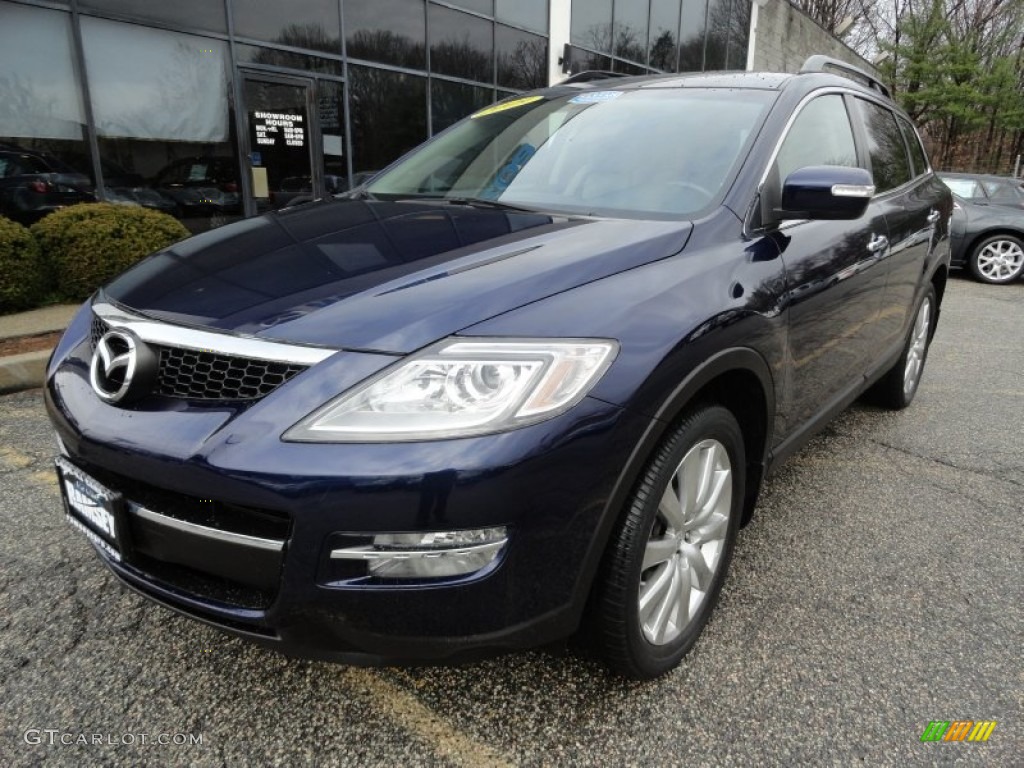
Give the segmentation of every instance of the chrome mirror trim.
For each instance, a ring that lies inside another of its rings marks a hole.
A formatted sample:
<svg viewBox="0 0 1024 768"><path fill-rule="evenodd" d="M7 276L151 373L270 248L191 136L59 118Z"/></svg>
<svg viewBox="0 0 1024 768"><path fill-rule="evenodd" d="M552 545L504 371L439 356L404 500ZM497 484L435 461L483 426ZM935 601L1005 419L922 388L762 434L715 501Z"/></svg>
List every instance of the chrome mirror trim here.
<svg viewBox="0 0 1024 768"><path fill-rule="evenodd" d="M836 184L831 187L831 192L834 197L855 198L870 199L874 194L876 187L873 185L862 185Z"/></svg>

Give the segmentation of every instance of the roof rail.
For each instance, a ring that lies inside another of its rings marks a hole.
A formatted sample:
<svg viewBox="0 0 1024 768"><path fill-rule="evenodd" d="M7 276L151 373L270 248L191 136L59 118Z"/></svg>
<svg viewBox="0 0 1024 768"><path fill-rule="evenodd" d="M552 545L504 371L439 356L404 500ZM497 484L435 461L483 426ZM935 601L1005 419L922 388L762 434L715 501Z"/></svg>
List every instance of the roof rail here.
<svg viewBox="0 0 1024 768"><path fill-rule="evenodd" d="M877 77L862 69L839 59L819 54L810 56L801 67L799 73L825 72L830 69L838 70L840 74L852 75L854 79L862 81L867 86L876 90L891 99L890 91Z"/></svg>
<svg viewBox="0 0 1024 768"><path fill-rule="evenodd" d="M628 77L625 73L600 70L588 70L573 75L565 80L558 83L559 85L577 83L583 83L597 80Z"/></svg>

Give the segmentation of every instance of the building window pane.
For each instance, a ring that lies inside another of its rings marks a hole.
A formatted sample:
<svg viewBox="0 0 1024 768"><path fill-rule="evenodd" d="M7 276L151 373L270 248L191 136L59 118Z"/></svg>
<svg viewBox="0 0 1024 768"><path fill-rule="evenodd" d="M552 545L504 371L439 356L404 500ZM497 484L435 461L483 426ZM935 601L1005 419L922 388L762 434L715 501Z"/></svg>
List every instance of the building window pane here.
<svg viewBox="0 0 1024 768"><path fill-rule="evenodd" d="M132 18L156 21L198 29L223 33L227 31L225 6L222 0L174 0L174 2L140 2L136 0L79 0L79 8L110 12Z"/></svg>
<svg viewBox="0 0 1024 768"><path fill-rule="evenodd" d="M429 11L430 45L430 68L434 72L486 82L493 82L493 23L470 15L431 4Z"/></svg>
<svg viewBox="0 0 1024 768"><path fill-rule="evenodd" d="M0 215L29 225L56 207L92 200L92 165L83 136L83 111L71 58L72 43L68 13L4 3L0 6L0 110Z"/></svg>
<svg viewBox="0 0 1024 768"><path fill-rule="evenodd" d="M223 142L228 136L227 102L228 98L227 47L226 42L83 16L81 20L84 50L97 132L100 136L207 142Z"/></svg>
<svg viewBox="0 0 1024 768"><path fill-rule="evenodd" d="M707 0L683 0L682 5L680 33L680 56L679 71L684 72L699 71L703 70Z"/></svg>
<svg viewBox="0 0 1024 768"><path fill-rule="evenodd" d="M450 4L493 17L494 9L494 0L445 0Z"/></svg>
<svg viewBox="0 0 1024 768"><path fill-rule="evenodd" d="M233 220L241 214L237 154L232 123L226 42L82 16L81 29L105 185L110 199L146 206L181 217L194 233Z"/></svg>
<svg viewBox="0 0 1024 768"><path fill-rule="evenodd" d="M730 14L731 0L709 0L707 19L707 33L705 50L704 67L706 71L725 69L730 29Z"/></svg>
<svg viewBox="0 0 1024 768"><path fill-rule="evenodd" d="M730 30L726 61L726 68L732 70L744 70L746 66L750 21L750 3L743 0L733 0L732 10L730 18Z"/></svg>
<svg viewBox="0 0 1024 768"><path fill-rule="evenodd" d="M275 43L336 54L341 54L340 35L340 21L337 0L292 0L286 3L274 2L269 3L264 0L232 0L234 30L237 35Z"/></svg>
<svg viewBox="0 0 1024 768"><path fill-rule="evenodd" d="M497 81L499 86L524 90L545 87L547 83L548 55L548 42L546 38L524 32L497 24L496 31L497 59Z"/></svg>
<svg viewBox="0 0 1024 768"><path fill-rule="evenodd" d="M236 44L235 49L237 61L241 63L249 63L288 68L302 71L341 76L343 72L342 61L309 55L284 50L240 44Z"/></svg>
<svg viewBox="0 0 1024 768"><path fill-rule="evenodd" d="M498 21L502 21L547 34L549 27L549 17L548 0L497 0L496 15Z"/></svg>
<svg viewBox="0 0 1024 768"><path fill-rule="evenodd" d="M494 101L494 93L491 89L450 82L434 78L431 82L432 132L437 133L479 109Z"/></svg>
<svg viewBox="0 0 1024 768"><path fill-rule="evenodd" d="M649 0L616 0L614 7L614 23L613 27L614 47L613 55L641 63L646 63L646 53L648 29Z"/></svg>
<svg viewBox="0 0 1024 768"><path fill-rule="evenodd" d="M652 0L651 7L650 29L648 38L649 66L653 69L665 72L674 72L677 66L678 54L678 33L680 17L680 0Z"/></svg>
<svg viewBox="0 0 1024 768"><path fill-rule="evenodd" d="M344 191L349 188L348 172L345 157L344 135L345 131L345 107L344 88L342 83L325 80L320 80L317 84L317 107L322 138L323 156L323 168L326 192L332 194Z"/></svg>
<svg viewBox="0 0 1024 768"><path fill-rule="evenodd" d="M611 52L612 46L612 0L573 0L571 7L571 40L573 44L603 52Z"/></svg>
<svg viewBox="0 0 1024 768"><path fill-rule="evenodd" d="M3 3L0 27L0 105L0 135L45 139L82 139L83 111L71 57L72 46L69 17L66 13L50 11Z"/></svg>
<svg viewBox="0 0 1024 768"><path fill-rule="evenodd" d="M344 0L344 18L347 52L349 57L421 69L426 68L425 41L425 13L423 0Z"/></svg>
<svg viewBox="0 0 1024 768"><path fill-rule="evenodd" d="M570 69L572 74L577 74L581 72L594 70L607 71L611 71L611 61L610 57L585 51L575 47L570 48Z"/></svg>
<svg viewBox="0 0 1024 768"><path fill-rule="evenodd" d="M355 174L380 170L427 139L426 110L426 78L396 73L363 66L350 65L348 69L353 153L353 170Z"/></svg>
<svg viewBox="0 0 1024 768"><path fill-rule="evenodd" d="M648 70L644 67L633 63L615 59L612 63L612 69L616 72L631 76L648 74Z"/></svg>

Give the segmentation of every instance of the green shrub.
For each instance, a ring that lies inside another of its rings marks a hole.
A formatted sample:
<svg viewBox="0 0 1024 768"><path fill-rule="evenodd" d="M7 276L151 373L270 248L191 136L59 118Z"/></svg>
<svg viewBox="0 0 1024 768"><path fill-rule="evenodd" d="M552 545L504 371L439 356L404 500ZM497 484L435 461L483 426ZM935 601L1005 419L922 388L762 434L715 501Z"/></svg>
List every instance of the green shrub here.
<svg viewBox="0 0 1024 768"><path fill-rule="evenodd" d="M17 223L0 216L0 314L30 308L39 304L51 287L52 273L48 265L42 257L38 244L28 229Z"/></svg>
<svg viewBox="0 0 1024 768"><path fill-rule="evenodd" d="M33 225L31 229L46 257L53 265L58 293L66 300L82 300L97 288L147 255L190 235L182 224L169 215L135 206L100 203L72 206L52 213Z"/></svg>

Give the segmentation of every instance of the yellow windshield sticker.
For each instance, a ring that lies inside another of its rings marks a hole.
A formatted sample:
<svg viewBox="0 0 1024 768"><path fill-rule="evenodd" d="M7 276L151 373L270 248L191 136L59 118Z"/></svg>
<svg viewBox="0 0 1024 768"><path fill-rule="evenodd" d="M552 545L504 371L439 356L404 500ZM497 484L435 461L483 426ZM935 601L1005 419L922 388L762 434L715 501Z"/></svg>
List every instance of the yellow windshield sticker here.
<svg viewBox="0 0 1024 768"><path fill-rule="evenodd" d="M544 97L540 95L534 95L500 103L474 113L471 117L474 119L493 114L510 109L512 109L542 100Z"/></svg>

